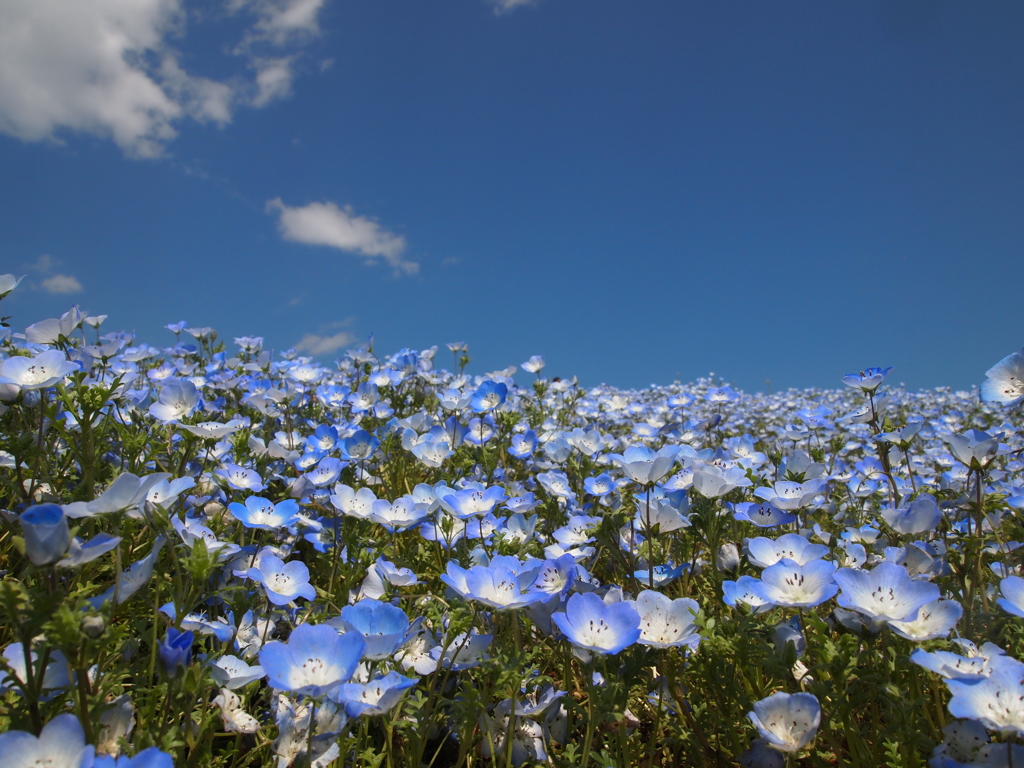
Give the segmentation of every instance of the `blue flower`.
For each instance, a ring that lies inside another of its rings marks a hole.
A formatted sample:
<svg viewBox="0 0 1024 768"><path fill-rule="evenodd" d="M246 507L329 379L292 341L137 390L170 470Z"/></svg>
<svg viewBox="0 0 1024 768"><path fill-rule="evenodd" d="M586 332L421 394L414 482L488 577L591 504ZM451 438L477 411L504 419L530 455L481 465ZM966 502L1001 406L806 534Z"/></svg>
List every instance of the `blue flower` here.
<svg viewBox="0 0 1024 768"><path fill-rule="evenodd" d="M33 768L37 766L52 766L56 768L86 768L93 765L94 747L86 746L84 731L76 716L68 712L57 716L46 725L38 737L27 732L12 730L0 734L0 755L4 755L4 765L10 768Z"/></svg>
<svg viewBox="0 0 1024 768"><path fill-rule="evenodd" d="M471 397L470 405L475 412L482 413L490 411L501 406L506 401L508 393L508 386L504 383L486 379L477 389Z"/></svg>
<svg viewBox="0 0 1024 768"><path fill-rule="evenodd" d="M271 531L290 526L294 523L299 511L297 502L291 499L285 500L276 504L264 498L256 496L251 496L245 499L244 505L236 502L229 504L228 508L232 515L242 523L244 527Z"/></svg>
<svg viewBox="0 0 1024 768"><path fill-rule="evenodd" d="M635 603L636 609L640 617L641 634L638 643L658 648L664 648L686 646L690 648L696 648L701 639L694 620L699 612L698 602L688 598L672 599L658 592L644 589L638 596Z"/></svg>
<svg viewBox="0 0 1024 768"><path fill-rule="evenodd" d="M440 500L443 507L457 517L463 519L492 512L497 505L507 501L508 497L501 486L492 486L487 488L477 485L476 487L468 488L441 497Z"/></svg>
<svg viewBox="0 0 1024 768"><path fill-rule="evenodd" d="M368 598L342 608L340 620L333 620L328 623L335 627L339 622L347 632L355 632L362 636L366 644L363 656L371 660L382 660L394 653L407 639L410 628L410 621L404 611L397 607L372 598Z"/></svg>
<svg viewBox="0 0 1024 768"><path fill-rule="evenodd" d="M858 373L848 374L843 377L842 381L849 386L866 391L873 391L877 388L892 369L892 365L886 368L876 367L869 368Z"/></svg>
<svg viewBox="0 0 1024 768"><path fill-rule="evenodd" d="M641 635L640 617L632 603L628 601L617 602L607 605L595 593L577 593L572 595L568 601L565 612L555 612L551 619L576 647L602 654L615 654L638 641Z"/></svg>
<svg viewBox="0 0 1024 768"><path fill-rule="evenodd" d="M384 715L396 706L406 691L418 682L418 678L405 677L394 670L381 677L376 678L364 684L355 684L351 683L342 685L331 695L332 700L345 706L346 714L350 717Z"/></svg>
<svg viewBox="0 0 1024 768"><path fill-rule="evenodd" d="M270 685L276 689L316 698L323 696L349 680L361 660L365 647L365 642L360 634L351 632L340 635L332 626L301 624L291 634L287 642L274 641L265 645L259 652L259 661L267 675Z"/></svg>
<svg viewBox="0 0 1024 768"><path fill-rule="evenodd" d="M191 663L192 647L194 640L194 633L190 631L181 631L174 627L168 627L164 640L158 644L158 654L169 676L176 676L180 668L185 668Z"/></svg>
<svg viewBox="0 0 1024 768"><path fill-rule="evenodd" d="M40 504L28 508L18 519L22 527L25 546L25 553L34 565L41 566L56 562L67 552L71 542L69 526L63 509L58 504Z"/></svg>
<svg viewBox="0 0 1024 768"><path fill-rule="evenodd" d="M360 429L350 436L343 439L340 444L340 450L343 458L350 461L361 461L370 458L375 450L380 446L380 441L375 437L365 430Z"/></svg>
<svg viewBox="0 0 1024 768"><path fill-rule="evenodd" d="M511 455L516 458L523 459L528 458L536 449L538 442L537 434L532 430L528 430L525 432L512 435L508 452Z"/></svg>
<svg viewBox="0 0 1024 768"><path fill-rule="evenodd" d="M784 752L795 752L803 748L813 740L820 724L821 714L820 704L814 695L807 693L788 694L783 692L779 692L755 703L753 712L748 713L748 717L771 748Z"/></svg>
<svg viewBox="0 0 1024 768"><path fill-rule="evenodd" d="M172 756L156 747L150 747L143 750L132 757L124 756L115 757L107 755L103 756L97 756L91 768L174 768Z"/></svg>
<svg viewBox="0 0 1024 768"><path fill-rule="evenodd" d="M499 610L518 609L534 603L548 600L552 596L542 591L526 591L535 578L532 572L522 574L518 572L522 567L515 558L496 557L489 566L476 565L467 570L450 560L447 566L447 573L440 576L441 580L465 599L480 602Z"/></svg>
<svg viewBox="0 0 1024 768"><path fill-rule="evenodd" d="M267 554L260 558L258 567L249 568L246 575L264 586L268 599L275 606L285 605L300 597L313 601L316 597L316 589L310 584L308 567L303 563L296 560L286 563L276 556Z"/></svg>

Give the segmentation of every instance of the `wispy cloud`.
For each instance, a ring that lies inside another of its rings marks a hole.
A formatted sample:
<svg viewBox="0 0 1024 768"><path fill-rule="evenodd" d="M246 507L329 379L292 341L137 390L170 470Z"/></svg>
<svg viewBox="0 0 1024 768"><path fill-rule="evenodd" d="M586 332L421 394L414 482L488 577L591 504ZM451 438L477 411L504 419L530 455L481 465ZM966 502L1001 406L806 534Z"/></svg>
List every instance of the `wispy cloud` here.
<svg viewBox="0 0 1024 768"><path fill-rule="evenodd" d="M357 338L348 330L354 322L355 318L348 318L342 321L333 322L320 327L318 333L306 333L295 346L296 351L303 352L316 356L329 355L340 349L353 346Z"/></svg>
<svg viewBox="0 0 1024 768"><path fill-rule="evenodd" d="M402 258L407 244L403 236L391 233L369 218L355 214L350 205L340 209L334 202L314 202L302 207L289 207L279 197L267 202L266 211L279 213L279 231L284 239L305 244L329 246L343 251L360 254L372 260L382 256L398 273L415 274L419 268L419 263Z"/></svg>
<svg viewBox="0 0 1024 768"><path fill-rule="evenodd" d="M537 4L537 0L487 0L488 3L494 7L495 14L499 15L510 12L518 8Z"/></svg>
<svg viewBox="0 0 1024 768"><path fill-rule="evenodd" d="M71 294L78 293L84 290L80 281L74 275L55 271L63 267L63 261L48 254L42 254L34 262L22 264L22 270L36 275L39 282L30 278L26 286L29 290L37 290L41 289L52 294Z"/></svg>
<svg viewBox="0 0 1024 768"><path fill-rule="evenodd" d="M73 276L59 273L42 280L41 285L44 290L52 294L72 294L82 292L83 288L81 284L77 278Z"/></svg>
<svg viewBox="0 0 1024 768"><path fill-rule="evenodd" d="M40 2L36 0L16 0L4 3L0 28L0 132L28 141L59 141L65 131L83 132L111 139L129 156L143 158L160 157L184 119L227 125L239 103L262 107L290 94L297 50L319 34L318 14L326 0L234 0L233 10L247 10L252 22L234 51L257 73L251 79L235 76L222 82L185 71L173 43L186 34L185 0L75 0L71 2Z"/></svg>

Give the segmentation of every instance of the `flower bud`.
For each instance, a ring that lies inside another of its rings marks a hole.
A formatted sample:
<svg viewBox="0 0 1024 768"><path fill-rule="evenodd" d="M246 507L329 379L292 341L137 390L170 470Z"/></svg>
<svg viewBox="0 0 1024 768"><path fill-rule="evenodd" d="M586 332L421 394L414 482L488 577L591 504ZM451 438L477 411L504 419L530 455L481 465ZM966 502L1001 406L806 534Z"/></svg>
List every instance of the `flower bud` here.
<svg viewBox="0 0 1024 768"><path fill-rule="evenodd" d="M80 629L85 635L91 639L96 639L103 635L106 629L106 623L103 616L99 615L94 615L83 618L80 624Z"/></svg>
<svg viewBox="0 0 1024 768"><path fill-rule="evenodd" d="M728 542L719 546L716 556L716 568L721 572L730 572L739 567L740 561L740 555L736 543Z"/></svg>
<svg viewBox="0 0 1024 768"><path fill-rule="evenodd" d="M41 566L51 564L60 559L68 550L71 540L67 519L62 508L56 504L43 504L30 507L20 517L27 556L34 565Z"/></svg>

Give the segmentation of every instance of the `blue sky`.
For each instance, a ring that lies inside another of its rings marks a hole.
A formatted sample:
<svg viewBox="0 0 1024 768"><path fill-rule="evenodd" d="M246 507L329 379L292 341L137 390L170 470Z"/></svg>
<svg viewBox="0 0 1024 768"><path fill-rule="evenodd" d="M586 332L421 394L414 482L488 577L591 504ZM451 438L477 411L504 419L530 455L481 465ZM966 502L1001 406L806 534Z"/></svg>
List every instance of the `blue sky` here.
<svg viewBox="0 0 1024 768"><path fill-rule="evenodd" d="M714 373L744 389L838 385L844 372L893 364L892 379L917 387L976 385L993 363L1024 345L1021 306L1024 272L1024 7L1017 3L955 4L950 2L774 3L579 0L404 2L385 0L140 0L128 9L114 0L4 0L0 15L0 271L29 275L4 306L17 329L78 304L150 343L171 343L167 322L216 327L221 336L262 335L274 350L296 346L329 360L373 334L378 350L440 345L439 362L451 365L445 342L467 341L477 374L544 354L550 374L633 388Z"/></svg>

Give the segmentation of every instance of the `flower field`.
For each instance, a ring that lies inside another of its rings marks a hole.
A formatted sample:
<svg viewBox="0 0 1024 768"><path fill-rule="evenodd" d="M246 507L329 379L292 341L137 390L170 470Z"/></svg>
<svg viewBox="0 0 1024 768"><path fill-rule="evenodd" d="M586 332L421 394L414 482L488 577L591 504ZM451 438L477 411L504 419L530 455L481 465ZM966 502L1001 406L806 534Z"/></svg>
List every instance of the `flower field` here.
<svg viewBox="0 0 1024 768"><path fill-rule="evenodd" d="M293 353L271 354L258 336L221 340L213 329L171 324L159 348L74 310L28 326L4 317L0 405L0 765L65 767L422 766L1024 766L1024 580L1020 575L1024 481L1021 441L1024 358L1014 353L978 377L979 392L909 392L888 383L889 368L860 369L829 389L748 395L709 379L632 391L546 378L543 357L492 374L470 374L465 344L389 354L364 346L326 366ZM18 286L12 276L0 276L0 299Z"/></svg>

